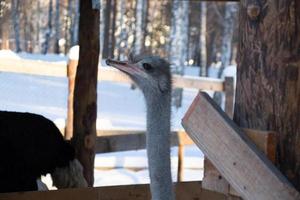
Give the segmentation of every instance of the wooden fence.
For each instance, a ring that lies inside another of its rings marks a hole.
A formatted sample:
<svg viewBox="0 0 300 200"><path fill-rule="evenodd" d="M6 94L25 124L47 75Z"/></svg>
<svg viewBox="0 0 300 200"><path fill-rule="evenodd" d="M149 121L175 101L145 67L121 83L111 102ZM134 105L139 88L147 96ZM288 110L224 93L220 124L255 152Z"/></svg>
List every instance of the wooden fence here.
<svg viewBox="0 0 300 200"><path fill-rule="evenodd" d="M96 153L121 151L143 149L145 148L145 130L97 130L96 147ZM224 81L219 79L199 77L183 76L173 75L173 87L179 88L201 90L207 90L225 92L225 110L228 115L231 116L233 112L234 86L234 82L232 77L226 77ZM0 64L0 72L19 73L23 74L58 77L67 77L67 68L65 63L61 62L53 62L37 61L22 59L3 59L2 57ZM178 146L178 181L182 180L183 156L184 146L194 144L187 134L182 130L173 130L171 136L171 146ZM110 67L99 67L98 74L98 81L111 81L131 84L132 82L127 76L117 70ZM65 133L65 129L61 129L61 133Z"/></svg>

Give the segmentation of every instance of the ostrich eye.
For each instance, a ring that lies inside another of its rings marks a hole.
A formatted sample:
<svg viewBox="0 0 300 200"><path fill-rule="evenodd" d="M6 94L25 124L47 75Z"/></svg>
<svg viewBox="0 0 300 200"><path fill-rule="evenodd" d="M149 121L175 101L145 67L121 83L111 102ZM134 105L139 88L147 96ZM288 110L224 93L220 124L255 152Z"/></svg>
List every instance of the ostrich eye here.
<svg viewBox="0 0 300 200"><path fill-rule="evenodd" d="M146 63L142 63L144 64L142 65L145 70L148 71L152 71L153 69L153 68L150 64Z"/></svg>

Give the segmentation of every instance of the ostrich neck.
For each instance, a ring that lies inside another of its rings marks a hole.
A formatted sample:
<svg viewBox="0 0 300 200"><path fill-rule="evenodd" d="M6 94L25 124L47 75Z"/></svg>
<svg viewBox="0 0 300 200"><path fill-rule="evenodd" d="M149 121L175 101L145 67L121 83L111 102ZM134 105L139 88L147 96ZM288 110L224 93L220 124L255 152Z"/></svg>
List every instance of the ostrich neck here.
<svg viewBox="0 0 300 200"><path fill-rule="evenodd" d="M171 113L170 102L170 93L164 93L163 94L157 95L146 96L147 112L147 151L149 168L151 184L150 185L152 197L153 200L173 200L174 198L173 187L171 175L170 164L170 117Z"/></svg>
<svg viewBox="0 0 300 200"><path fill-rule="evenodd" d="M159 134L165 135L169 136L170 130L170 119L171 113L170 98L171 98L169 93L165 93L167 94L159 95L154 95L146 99L147 109L147 130L148 134L158 135Z"/></svg>

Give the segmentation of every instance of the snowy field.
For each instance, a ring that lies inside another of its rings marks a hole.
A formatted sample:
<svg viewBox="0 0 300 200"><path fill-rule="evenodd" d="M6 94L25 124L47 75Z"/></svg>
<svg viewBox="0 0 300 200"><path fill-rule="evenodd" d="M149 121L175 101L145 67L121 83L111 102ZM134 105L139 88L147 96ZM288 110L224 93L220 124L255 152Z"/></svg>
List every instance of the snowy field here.
<svg viewBox="0 0 300 200"><path fill-rule="evenodd" d="M58 126L62 126L66 117L67 111L67 79L54 77L24 75L11 73L0 72L0 110L31 112L40 114L54 121ZM98 83L98 88L97 129L145 129L145 107L142 93L138 90L131 90L130 85L103 81ZM132 151L112 153L97 154L95 160L95 186L112 185L119 185L145 183L149 183L146 153L144 149L137 151ZM185 149L184 172L184 180L201 180L203 176L203 155L199 149L193 145ZM183 97L183 105L181 109L172 108L172 128L176 129L181 128L181 120L196 94L197 90L184 90ZM32 55L24 53L18 54L7 51L0 51L0 60L5 57L29 59L60 62L66 63L67 58L62 56L52 55ZM173 180L176 181L177 177L177 146L171 149L172 161L172 170ZM190 67L186 71L186 75L198 75L198 68ZM236 69L229 69L227 74L233 74ZM51 185L49 177L42 179Z"/></svg>

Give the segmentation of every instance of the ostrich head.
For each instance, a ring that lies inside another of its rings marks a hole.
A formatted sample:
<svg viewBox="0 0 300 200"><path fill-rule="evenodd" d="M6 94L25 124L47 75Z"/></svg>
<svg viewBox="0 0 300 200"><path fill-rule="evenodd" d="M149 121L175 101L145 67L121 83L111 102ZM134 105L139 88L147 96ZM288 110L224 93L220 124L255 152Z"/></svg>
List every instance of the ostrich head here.
<svg viewBox="0 0 300 200"><path fill-rule="evenodd" d="M171 84L170 65L167 61L157 56L141 56L143 55L136 56L130 55L128 61L118 61L110 59L106 60L107 65L112 66L120 70L128 75L137 85L144 93L146 95L148 94L155 95L158 93L170 93L171 89Z"/></svg>

